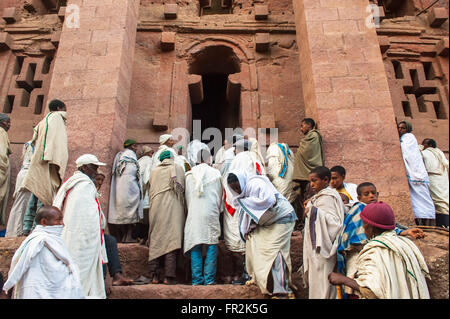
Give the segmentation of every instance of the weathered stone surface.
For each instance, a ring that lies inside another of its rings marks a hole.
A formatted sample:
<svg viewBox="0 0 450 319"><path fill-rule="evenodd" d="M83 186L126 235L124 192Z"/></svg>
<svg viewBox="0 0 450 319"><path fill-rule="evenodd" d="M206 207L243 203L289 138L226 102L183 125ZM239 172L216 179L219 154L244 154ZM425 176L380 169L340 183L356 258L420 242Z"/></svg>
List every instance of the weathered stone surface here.
<svg viewBox="0 0 450 319"><path fill-rule="evenodd" d="M265 52L269 50L270 48L270 34L268 33L256 33L255 37L255 41L256 51L259 52Z"/></svg>
<svg viewBox="0 0 450 319"><path fill-rule="evenodd" d="M442 7L434 7L429 11L428 16L428 20L431 27L436 28L440 27L444 22L448 20L448 10Z"/></svg>
<svg viewBox="0 0 450 319"><path fill-rule="evenodd" d="M0 51L3 50L11 49L13 41L11 36L8 33L4 32L0 32Z"/></svg>
<svg viewBox="0 0 450 319"><path fill-rule="evenodd" d="M447 38L445 38L441 40L436 44L436 51L439 56L448 56L449 54L449 39Z"/></svg>
<svg viewBox="0 0 450 319"><path fill-rule="evenodd" d="M267 5L255 5L255 19L258 20L267 20L269 15L269 10Z"/></svg>
<svg viewBox="0 0 450 319"><path fill-rule="evenodd" d="M173 51L175 48L175 39L176 35L175 32L163 32L161 35L161 47L162 51Z"/></svg>
<svg viewBox="0 0 450 319"><path fill-rule="evenodd" d="M175 19L177 18L178 8L178 4L168 3L164 5L164 17L167 19Z"/></svg>
<svg viewBox="0 0 450 319"><path fill-rule="evenodd" d="M11 24L17 22L20 18L20 14L18 8L12 7L8 7L10 8L5 8L3 11L2 17L4 21L8 24Z"/></svg>

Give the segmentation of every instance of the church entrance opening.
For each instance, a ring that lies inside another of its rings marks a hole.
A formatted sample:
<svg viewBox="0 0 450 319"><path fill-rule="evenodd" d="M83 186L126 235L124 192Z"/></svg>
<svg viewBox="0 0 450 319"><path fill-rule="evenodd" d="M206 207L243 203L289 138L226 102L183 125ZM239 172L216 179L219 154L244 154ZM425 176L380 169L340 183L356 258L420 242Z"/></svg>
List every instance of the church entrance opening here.
<svg viewBox="0 0 450 319"><path fill-rule="evenodd" d="M216 46L208 47L195 54L192 54L189 73L201 76L201 80L197 77L199 82L195 88L191 90L192 121L200 121L202 134L207 128L216 128L220 130L222 134L222 139L225 139L225 129L230 128L234 129L240 126L239 116L240 114L240 86L230 82L229 75L240 72L240 60L229 46ZM209 143L213 138L209 136L202 136L202 142ZM199 124L193 124L192 128L199 127ZM197 89L197 93L192 91ZM197 98L192 98L194 94Z"/></svg>

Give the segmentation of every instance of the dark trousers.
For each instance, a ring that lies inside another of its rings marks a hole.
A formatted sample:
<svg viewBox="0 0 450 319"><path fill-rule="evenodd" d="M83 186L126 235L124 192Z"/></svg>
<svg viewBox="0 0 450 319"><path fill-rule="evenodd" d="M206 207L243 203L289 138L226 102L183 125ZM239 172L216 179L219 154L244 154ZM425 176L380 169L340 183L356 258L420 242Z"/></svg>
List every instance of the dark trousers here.
<svg viewBox="0 0 450 319"><path fill-rule="evenodd" d="M449 215L441 214L436 214L436 226L441 227L449 227Z"/></svg>
<svg viewBox="0 0 450 319"><path fill-rule="evenodd" d="M230 262L232 267L232 271L231 275L234 277L239 276L241 276L244 271L244 269L245 255L241 253L237 252L232 252L230 256L231 257L229 261Z"/></svg>
<svg viewBox="0 0 450 319"><path fill-rule="evenodd" d="M33 194L31 194L26 210L24 217L23 232L28 235L31 231L35 228L36 224L35 218L38 210L43 206L43 203Z"/></svg>
<svg viewBox="0 0 450 319"><path fill-rule="evenodd" d="M416 225L419 226L432 226L434 225L435 219L416 218L415 221Z"/></svg>
<svg viewBox="0 0 450 319"><path fill-rule="evenodd" d="M122 269L118 252L117 246L117 242L114 236L108 235L109 234L104 234L106 252L107 254L108 262L107 267L105 263L103 266L103 271L105 278L106 276L106 268L108 268L109 273L112 278L116 273L122 273Z"/></svg>
<svg viewBox="0 0 450 319"><path fill-rule="evenodd" d="M160 273L162 268L161 263L165 264L163 265L164 273L165 277L176 278L176 269L177 251L179 250L174 250L164 255L150 261L149 264L149 270L152 277L155 275L159 276Z"/></svg>

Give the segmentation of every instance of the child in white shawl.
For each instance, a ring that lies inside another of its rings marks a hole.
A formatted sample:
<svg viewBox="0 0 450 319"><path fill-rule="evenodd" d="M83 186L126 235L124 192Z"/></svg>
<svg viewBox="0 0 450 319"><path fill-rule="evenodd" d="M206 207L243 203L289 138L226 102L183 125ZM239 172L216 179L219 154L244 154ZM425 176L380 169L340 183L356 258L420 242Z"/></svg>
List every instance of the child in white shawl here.
<svg viewBox="0 0 450 319"><path fill-rule="evenodd" d="M336 298L336 288L329 283L328 276L333 270L336 264L337 256L338 236L341 231L343 225L345 210L343 202L338 192L334 189L328 187L331 177L331 172L327 167L319 166L311 171L309 175L310 185L315 194L308 202L306 206L305 213L306 217L305 222L303 248L303 277L305 285L309 287L309 299L332 299Z"/></svg>
<svg viewBox="0 0 450 319"><path fill-rule="evenodd" d="M21 245L14 255L12 260L7 282L3 285L3 289L7 294L10 289L14 287L12 295L14 299L81 299L85 297L79 278L78 269L71 256L61 236L62 230L64 226L62 213L57 207L43 206L38 212L36 218L37 226Z"/></svg>

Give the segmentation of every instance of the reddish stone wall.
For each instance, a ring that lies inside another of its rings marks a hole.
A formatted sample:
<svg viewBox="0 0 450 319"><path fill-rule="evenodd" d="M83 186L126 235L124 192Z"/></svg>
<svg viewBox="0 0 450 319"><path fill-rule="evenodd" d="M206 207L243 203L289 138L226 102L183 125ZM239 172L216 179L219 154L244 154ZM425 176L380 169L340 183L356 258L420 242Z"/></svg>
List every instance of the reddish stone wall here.
<svg viewBox="0 0 450 319"><path fill-rule="evenodd" d="M448 156L449 148L448 122L449 116L449 67L448 44L449 25L447 12L448 0L442 1L426 12L418 16L411 15L392 19L386 19L381 22L381 26L377 30L381 47L395 114L397 121L406 120L412 123L414 133L419 143L425 138L432 138L436 140L439 148L443 150ZM416 1L416 15L435 1ZM435 11L446 20L440 26L431 27L434 21Z"/></svg>
<svg viewBox="0 0 450 319"><path fill-rule="evenodd" d="M343 165L348 171L347 179L355 183L370 181L376 184L382 200L392 205L399 221L410 224L413 218L405 169L402 158L392 102L375 29L367 28L365 23L367 15L366 9L369 3L365 0L326 1L306 0L294 1L295 6L297 34L300 51L300 62L306 110L306 115L317 118L324 140L326 166Z"/></svg>
<svg viewBox="0 0 450 319"><path fill-rule="evenodd" d="M232 49L239 60L241 73L232 77L242 84L240 126L245 127L278 127L280 139L295 147L299 138L298 125L304 113L295 31L292 1L233 1L233 14L200 16L200 1L141 1L140 17L134 66L130 110L128 121L128 136L136 139L140 142L156 144L160 135L177 127L191 128L191 104L188 88L188 76L192 62L192 55L214 46L225 46ZM269 42L270 50L266 52L256 52L257 32L271 32ZM165 31L175 32L172 51L163 51L161 45L162 36ZM164 19L164 3L178 3L176 19ZM266 5L267 20L255 20L255 4ZM168 130L160 130L161 125ZM213 66L209 71L215 71ZM171 100L171 91L174 96Z"/></svg>
<svg viewBox="0 0 450 319"><path fill-rule="evenodd" d="M43 15L29 12L23 8L24 1L2 1L0 7L0 17L9 16L14 16L16 21L6 21L0 18L0 37L7 40L0 44L0 111L9 113L12 120L12 126L8 134L12 145L11 166L12 177L11 182L11 195L15 187L15 178L22 163L22 144L31 139L33 132L33 128L43 117L54 64L54 58L58 43L58 36L62 23L57 14L47 14ZM17 8L14 14L6 14L11 12L3 9L13 7ZM8 207L12 207L12 198L10 198Z"/></svg>
<svg viewBox="0 0 450 319"><path fill-rule="evenodd" d="M348 179L356 183L370 179L377 183L383 197L397 202L400 210L410 210L398 143L395 139L395 120L407 119L412 122L419 142L425 137L436 138L439 147L448 153L448 19L438 27L430 27L430 11L417 17L412 16L431 4L433 0L408 0L408 16L382 20L381 28L366 33L363 27L368 0L267 0L263 1L233 0L232 14L200 16L200 1L140 0L136 42L126 35L123 39L131 49L127 55L127 62L107 58L109 41L114 42L120 32L108 28L122 23L123 12L113 10L115 17L107 16L113 2L84 1L86 6L98 6L98 17L88 14L83 17L86 30L70 37L58 48L63 15L42 7L42 0L1 0L0 15L4 8L16 7L18 19L15 23L0 22L0 108L11 111L12 127L9 133L12 144L12 191L21 161L20 156L22 144L32 137L31 128L45 115L40 105L46 105L51 80L69 86L53 90L53 96L69 101L73 110L83 110L80 114L69 114L74 121L69 124L71 156L68 173L73 172L73 159L82 152L93 152L110 162L125 137L135 138L141 143L157 144L159 135L176 127L191 127L191 99L188 85L192 80L196 56L217 45L230 49L238 62L240 71L230 76L231 84L241 84L239 123L246 127L279 127L279 140L289 143L295 149L299 138L298 123L305 115L317 118L325 139L327 165L343 164L349 171ZM165 19L165 4L178 4L176 19ZM304 19L295 18L293 5L301 2L308 11ZM93 32L99 34L94 42L74 47L73 42L83 42ZM109 71L115 62L122 66L119 80ZM99 124L106 125L105 134L97 135ZM436 7L448 8L448 0L441 0ZM127 32L133 32L135 26L126 22ZM86 76L84 67L97 69ZM53 71L57 49L59 66ZM111 82L122 83L117 90ZM15 97L11 109L8 98ZM364 161L354 160L364 154ZM114 91L115 97L104 96ZM380 65L380 61L384 61L384 72ZM296 41L296 27L300 31ZM82 122L94 114L91 120Z"/></svg>
<svg viewBox="0 0 450 319"><path fill-rule="evenodd" d="M139 8L137 0L100 0L92 1L70 0L68 4L78 4L80 9L80 28L70 28L65 24L61 34L61 39L49 93L49 99L58 98L64 101L67 105L67 125L69 152L69 158L66 177L70 177L76 169L74 161L81 155L92 152L109 165L103 171L108 177L116 153L121 150L125 136L125 125L128 113L129 98L131 82L131 74L136 32L137 16ZM109 194L109 185L105 183L103 190L104 194ZM103 196L102 201L105 207L108 200L108 196Z"/></svg>

